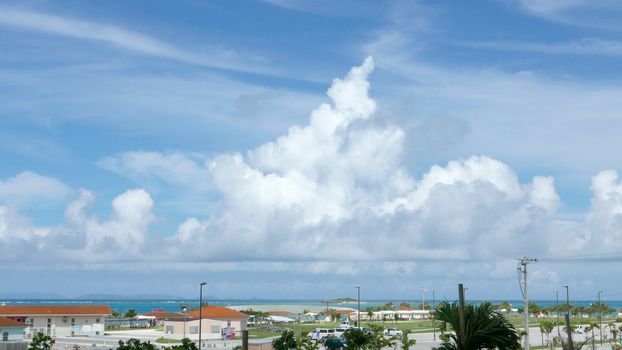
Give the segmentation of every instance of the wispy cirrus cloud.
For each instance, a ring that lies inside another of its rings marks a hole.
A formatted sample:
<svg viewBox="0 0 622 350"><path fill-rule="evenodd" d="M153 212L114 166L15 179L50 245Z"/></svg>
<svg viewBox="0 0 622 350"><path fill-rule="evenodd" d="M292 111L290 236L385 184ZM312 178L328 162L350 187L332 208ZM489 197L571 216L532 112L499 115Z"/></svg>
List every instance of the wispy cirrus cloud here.
<svg viewBox="0 0 622 350"><path fill-rule="evenodd" d="M455 44L462 47L494 50L527 52L557 55L581 55L622 56L622 41L614 40L608 40L596 38L582 38L584 39L566 42L556 42L552 43L538 42L502 41L457 41Z"/></svg>
<svg viewBox="0 0 622 350"><path fill-rule="evenodd" d="M10 7L0 6L0 25L68 37L105 42L133 52L178 61L184 63L221 69L262 74L273 74L275 70L267 66L264 59L247 53L243 55L233 50L220 48L208 48L199 53L181 48L151 36L110 24L94 22Z"/></svg>
<svg viewBox="0 0 622 350"><path fill-rule="evenodd" d="M622 1L618 0L592 1L586 0L517 0L511 2L525 13L550 21L572 26L596 28L619 31L619 18L621 11Z"/></svg>

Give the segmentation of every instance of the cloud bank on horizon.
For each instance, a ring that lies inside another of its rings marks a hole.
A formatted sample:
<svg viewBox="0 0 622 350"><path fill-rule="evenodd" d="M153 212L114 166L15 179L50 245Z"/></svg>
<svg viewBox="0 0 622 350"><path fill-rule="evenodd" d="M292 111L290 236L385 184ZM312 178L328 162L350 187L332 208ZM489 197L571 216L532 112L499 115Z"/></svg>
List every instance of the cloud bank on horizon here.
<svg viewBox="0 0 622 350"><path fill-rule="evenodd" d="M376 119L377 104L369 95L370 85L368 78L374 67L373 59L369 56L361 66L353 67L344 79L335 79L327 94L332 103L324 103L310 113L308 124L292 126L286 134L246 152L221 154L202 162L183 155L135 151L104 158L99 163L102 167L130 177L136 174L159 175L171 184L193 179L187 186L204 183L196 189L221 195L215 210L203 218L190 217L180 224L175 235L160 238L150 232L150 226L157 218L152 209L157 205L145 189L130 189L113 199L111 218L101 219L88 213L87 208L95 196L87 190L79 190L78 198L65 209L66 224L55 227L36 227L12 205L0 205L0 237L3 263L18 263L24 254L32 255L31 263L45 264L52 260L58 263L215 262L283 262L432 261L502 261L523 255L544 256L574 255L621 248L622 186L615 171L604 170L592 178L593 197L590 212L580 221L564 220L558 211L561 204L551 176L535 176L529 183L520 183L516 174L508 165L485 155L476 155L433 167L418 180L403 166L405 133L400 127ZM69 188L57 180L28 172L0 182L0 197L10 201L19 196L29 197L66 195ZM153 256L153 248L164 245L165 254ZM19 191L21 187L45 190Z"/></svg>

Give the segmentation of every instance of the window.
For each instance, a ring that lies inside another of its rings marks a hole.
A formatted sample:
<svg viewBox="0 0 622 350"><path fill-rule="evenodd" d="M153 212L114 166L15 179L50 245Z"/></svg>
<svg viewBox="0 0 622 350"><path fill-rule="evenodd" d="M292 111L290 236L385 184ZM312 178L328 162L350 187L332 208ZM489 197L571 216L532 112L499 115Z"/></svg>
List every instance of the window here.
<svg viewBox="0 0 622 350"><path fill-rule="evenodd" d="M2 336L2 340L4 341L8 341L9 334L8 332L4 332Z"/></svg>
<svg viewBox="0 0 622 350"><path fill-rule="evenodd" d="M191 326L190 329L190 334L198 334L199 332L199 327L197 326Z"/></svg>
<svg viewBox="0 0 622 350"><path fill-rule="evenodd" d="M229 319L227 322L227 327L230 327L231 326L231 322Z"/></svg>
<svg viewBox="0 0 622 350"><path fill-rule="evenodd" d="M172 334L174 331L174 327L169 325L167 325L165 331L166 334Z"/></svg>
<svg viewBox="0 0 622 350"><path fill-rule="evenodd" d="M71 326L75 326L75 318L72 318L71 321Z"/></svg>
<svg viewBox="0 0 622 350"><path fill-rule="evenodd" d="M96 320L96 323L100 323L100 319L98 317Z"/></svg>
<svg viewBox="0 0 622 350"><path fill-rule="evenodd" d="M221 331L220 326L218 325L212 325L211 328L211 333L220 333Z"/></svg>

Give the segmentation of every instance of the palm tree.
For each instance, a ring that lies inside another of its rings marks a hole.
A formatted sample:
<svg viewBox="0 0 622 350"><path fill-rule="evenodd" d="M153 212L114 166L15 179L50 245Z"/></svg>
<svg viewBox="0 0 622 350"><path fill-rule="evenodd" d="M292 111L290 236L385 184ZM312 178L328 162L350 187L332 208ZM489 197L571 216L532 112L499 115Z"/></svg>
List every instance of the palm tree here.
<svg viewBox="0 0 622 350"><path fill-rule="evenodd" d="M609 325L611 336L614 342L618 340L618 332L619 332L614 323L610 323Z"/></svg>
<svg viewBox="0 0 622 350"><path fill-rule="evenodd" d="M437 306L435 313L443 328L449 328L454 332L449 334L449 340L444 343L438 348L444 350L467 350L490 349L521 350L521 347L519 335L513 325L504 317L495 311L495 307L489 303L483 303L478 306L468 305L464 311L464 317L465 321L464 332L461 331L460 326L459 306L455 303L451 304L447 302L443 302Z"/></svg>
<svg viewBox="0 0 622 350"><path fill-rule="evenodd" d="M550 335L553 330L555 326L553 322L549 321L542 321L539 326L541 334L541 336L546 333L547 337L547 343L550 343ZM544 346L544 341L542 337L542 345Z"/></svg>
<svg viewBox="0 0 622 350"><path fill-rule="evenodd" d="M598 323L594 322L591 322L587 328L586 326L586 331L591 331L592 335L591 340L592 344L592 348L593 350L595 349L594 334L594 329L599 328L599 327Z"/></svg>

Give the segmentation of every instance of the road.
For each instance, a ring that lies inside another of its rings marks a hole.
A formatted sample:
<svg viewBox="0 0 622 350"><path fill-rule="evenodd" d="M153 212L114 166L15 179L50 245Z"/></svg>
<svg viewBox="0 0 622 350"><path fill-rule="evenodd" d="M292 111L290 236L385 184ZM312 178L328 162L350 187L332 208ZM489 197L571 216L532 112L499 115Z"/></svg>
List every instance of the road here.
<svg viewBox="0 0 622 350"><path fill-rule="evenodd" d="M126 340L132 338L137 338L143 341L149 341L161 347L167 346L169 344L156 344L155 340L163 336L162 331L146 330L133 330L127 331L107 332L106 336L57 338L54 350L72 350L76 344L80 346L80 350L103 350L114 349L117 347L119 340ZM417 340L414 350L429 350L441 344L438 332L436 335L437 340L434 340L434 333L410 333L409 338ZM241 340L207 340L205 345L202 350L230 350L237 345L241 345ZM533 346L542 345L542 338L546 342L546 333L543 338L538 327L530 327L530 344ZM576 341L581 341L585 340L587 335L583 334L574 334L572 338ZM551 334L551 338L558 335L556 328ZM559 330L562 337L566 337L561 326ZM603 329L603 335L608 336L609 332ZM603 345L602 349L609 349L612 347ZM597 340L599 335L597 329L595 333ZM261 340L251 340L252 344ZM393 350L391 347L385 350Z"/></svg>

